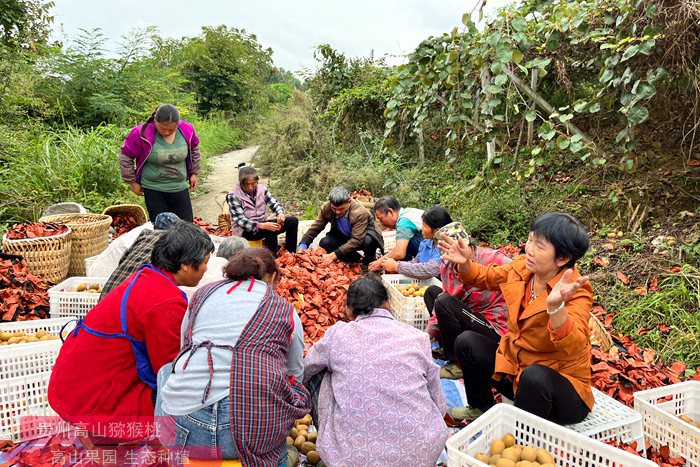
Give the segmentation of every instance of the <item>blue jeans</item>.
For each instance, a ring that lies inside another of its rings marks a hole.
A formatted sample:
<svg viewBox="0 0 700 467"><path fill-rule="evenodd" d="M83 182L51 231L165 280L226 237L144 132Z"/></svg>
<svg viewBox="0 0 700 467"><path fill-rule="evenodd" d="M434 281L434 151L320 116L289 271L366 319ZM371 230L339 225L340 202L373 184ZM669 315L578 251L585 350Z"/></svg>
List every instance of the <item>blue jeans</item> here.
<svg viewBox="0 0 700 467"><path fill-rule="evenodd" d="M172 364L167 364L162 367L157 376L159 389L155 407L156 422L158 426L160 440L164 445L185 449L189 457L195 459L238 459L239 457L232 437L229 407L229 397L184 416L171 416L165 413L162 408L162 401L160 388L164 386L172 372ZM280 461L280 466L286 466L287 450L284 448Z"/></svg>

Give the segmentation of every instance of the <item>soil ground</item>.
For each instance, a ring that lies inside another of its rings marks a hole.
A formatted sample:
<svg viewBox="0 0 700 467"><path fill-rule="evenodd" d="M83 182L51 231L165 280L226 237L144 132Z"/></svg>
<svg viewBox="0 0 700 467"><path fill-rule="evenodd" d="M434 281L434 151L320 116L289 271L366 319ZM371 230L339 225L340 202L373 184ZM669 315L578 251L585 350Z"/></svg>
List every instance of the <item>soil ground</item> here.
<svg viewBox="0 0 700 467"><path fill-rule="evenodd" d="M249 163L260 146L251 146L243 149L222 154L211 159L211 170L206 177L202 180L198 189L198 193L192 200L194 215L209 223L216 224L218 216L222 209L222 205L225 201L225 195L237 182L237 165L242 162Z"/></svg>

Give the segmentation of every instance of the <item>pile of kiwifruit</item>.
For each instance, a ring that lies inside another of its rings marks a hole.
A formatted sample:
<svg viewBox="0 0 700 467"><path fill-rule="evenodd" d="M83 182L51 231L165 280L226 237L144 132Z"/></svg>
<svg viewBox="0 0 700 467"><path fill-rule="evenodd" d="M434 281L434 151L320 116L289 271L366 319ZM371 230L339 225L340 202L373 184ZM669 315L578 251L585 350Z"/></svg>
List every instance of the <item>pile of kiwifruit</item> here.
<svg viewBox="0 0 700 467"><path fill-rule="evenodd" d="M4 331L0 332L0 345L6 345L26 343L58 339L59 337L52 334L44 330L40 330L31 334L27 334L24 332L8 332Z"/></svg>
<svg viewBox="0 0 700 467"><path fill-rule="evenodd" d="M88 283L79 283L74 287L68 290L68 292L73 292L96 293L102 293L102 286L97 283L86 284Z"/></svg>
<svg viewBox="0 0 700 467"><path fill-rule="evenodd" d="M319 463L321 459L317 451L316 444L318 432L314 431L309 431L309 429L312 424L312 418L310 414L308 414L302 418L295 421L295 424L286 440L287 444L295 446L299 452L305 455L307 463L315 465Z"/></svg>
<svg viewBox="0 0 700 467"><path fill-rule="evenodd" d="M532 446L524 446L516 444L514 436L507 432L502 438L495 439L491 442L489 454L479 453L475 456L477 460L489 465L497 467L556 467L555 461L553 457L546 449L542 448L537 449Z"/></svg>

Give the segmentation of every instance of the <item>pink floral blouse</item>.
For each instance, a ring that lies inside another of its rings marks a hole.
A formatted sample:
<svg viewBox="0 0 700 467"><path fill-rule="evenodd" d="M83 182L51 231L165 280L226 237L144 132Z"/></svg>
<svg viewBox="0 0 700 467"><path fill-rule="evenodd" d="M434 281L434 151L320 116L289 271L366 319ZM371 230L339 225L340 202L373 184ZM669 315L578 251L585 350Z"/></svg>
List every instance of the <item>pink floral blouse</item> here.
<svg viewBox="0 0 700 467"><path fill-rule="evenodd" d="M443 418L446 410L446 404L439 377L439 366L432 361L428 335L394 319L390 312L384 309L375 309L371 314L358 316L352 323L339 322L327 330L323 338L312 347L305 359L304 382L322 371L328 370L322 382L318 399L319 454L329 467L340 466L434 466L444 446L449 434Z"/></svg>

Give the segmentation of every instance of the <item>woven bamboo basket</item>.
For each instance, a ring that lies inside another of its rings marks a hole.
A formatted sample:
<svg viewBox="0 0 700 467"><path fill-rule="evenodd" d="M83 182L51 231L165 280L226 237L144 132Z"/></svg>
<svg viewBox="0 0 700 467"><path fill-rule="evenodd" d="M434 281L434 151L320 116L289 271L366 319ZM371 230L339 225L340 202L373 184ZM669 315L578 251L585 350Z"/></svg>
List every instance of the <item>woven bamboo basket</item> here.
<svg viewBox="0 0 700 467"><path fill-rule="evenodd" d="M8 254L21 255L26 261L29 269L32 274L43 277L48 282L57 283L63 281L68 275L71 257L72 229L69 227L67 232L48 237L21 239L9 239L4 235L2 241L3 251Z"/></svg>
<svg viewBox="0 0 700 467"><path fill-rule="evenodd" d="M592 313L590 313L589 322L589 326L591 333L590 340L593 345L598 345L603 352L608 352L614 345L611 335L605 328L602 322Z"/></svg>
<svg viewBox="0 0 700 467"><path fill-rule="evenodd" d="M223 191L218 194L216 200L217 204L221 207L221 212L218 216L217 220L218 228L223 231L227 232L231 230L231 219L229 210L229 206L226 200L226 196L229 192ZM218 199L221 194L226 195L220 203Z"/></svg>
<svg viewBox="0 0 700 467"><path fill-rule="evenodd" d="M132 215L134 219L139 226L144 225L148 220L145 210L140 205L130 204L123 204L119 205L114 205L106 208L102 213L104 215L108 215L114 218L117 215L121 214L125 214Z"/></svg>
<svg viewBox="0 0 700 467"><path fill-rule="evenodd" d="M69 214L49 216L41 218L39 221L59 223L67 225L72 228L71 241L71 257L69 270L68 272L69 276L86 276L85 263L85 259L97 255L106 249L109 243L109 230L112 220L111 216L102 214L90 213L86 214Z"/></svg>

